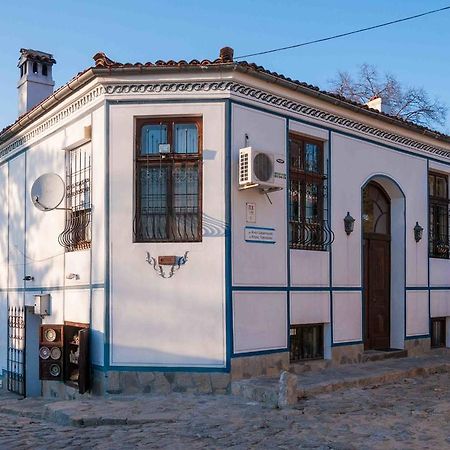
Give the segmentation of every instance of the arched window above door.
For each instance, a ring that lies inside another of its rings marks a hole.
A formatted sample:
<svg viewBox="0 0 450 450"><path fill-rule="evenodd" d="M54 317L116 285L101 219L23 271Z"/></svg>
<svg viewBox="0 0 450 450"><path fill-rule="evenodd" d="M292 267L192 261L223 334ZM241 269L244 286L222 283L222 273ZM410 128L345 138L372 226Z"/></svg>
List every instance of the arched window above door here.
<svg viewBox="0 0 450 450"><path fill-rule="evenodd" d="M376 182L370 182L363 190L363 211L362 215L363 229L363 233L372 233L384 235L390 235L390 201L389 199L381 187Z"/></svg>

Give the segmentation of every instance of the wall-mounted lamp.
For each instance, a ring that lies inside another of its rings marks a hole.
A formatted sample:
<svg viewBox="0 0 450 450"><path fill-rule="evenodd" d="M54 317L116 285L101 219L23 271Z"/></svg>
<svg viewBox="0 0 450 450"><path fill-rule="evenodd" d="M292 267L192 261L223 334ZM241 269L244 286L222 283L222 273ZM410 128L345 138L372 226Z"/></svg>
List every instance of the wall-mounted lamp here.
<svg viewBox="0 0 450 450"><path fill-rule="evenodd" d="M423 233L423 227L419 225L419 224L416 220L416 224L413 230L414 230L414 237L416 242L418 242L422 239Z"/></svg>
<svg viewBox="0 0 450 450"><path fill-rule="evenodd" d="M347 212L347 214L345 218L344 219L344 225L346 234L349 235L353 232L355 219L351 216L349 212Z"/></svg>

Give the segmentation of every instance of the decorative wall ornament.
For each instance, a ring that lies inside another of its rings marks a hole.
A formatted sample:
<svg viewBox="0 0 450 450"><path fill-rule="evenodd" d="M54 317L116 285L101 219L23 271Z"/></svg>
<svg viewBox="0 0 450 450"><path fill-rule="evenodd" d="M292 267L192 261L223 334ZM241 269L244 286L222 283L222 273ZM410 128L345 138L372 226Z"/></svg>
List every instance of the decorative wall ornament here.
<svg viewBox="0 0 450 450"><path fill-rule="evenodd" d="M0 161L11 154L12 152L40 135L63 120L69 117L73 114L77 112L82 108L91 104L104 93L104 86L98 85L90 91L54 115L12 142L3 148L0 147Z"/></svg>
<svg viewBox="0 0 450 450"><path fill-rule="evenodd" d="M220 82L157 83L139 84L117 84L105 85L105 93L112 95L136 93L171 93L194 92L209 92L213 91L228 92L252 99L306 116L323 121L327 123L355 131L394 143L399 144L450 159L450 151L443 148L437 147L403 136L393 133L350 119L310 106L252 87L231 81L224 81Z"/></svg>
<svg viewBox="0 0 450 450"><path fill-rule="evenodd" d="M186 263L188 259L188 255L189 251L186 251L184 255L180 257L175 257L175 263L169 266L171 268L166 272L163 266L167 264L160 264L155 257L152 257L148 251L146 254L146 262L152 266L154 270L158 273L158 275L165 279L172 278L177 271ZM157 259L160 260L161 257Z"/></svg>

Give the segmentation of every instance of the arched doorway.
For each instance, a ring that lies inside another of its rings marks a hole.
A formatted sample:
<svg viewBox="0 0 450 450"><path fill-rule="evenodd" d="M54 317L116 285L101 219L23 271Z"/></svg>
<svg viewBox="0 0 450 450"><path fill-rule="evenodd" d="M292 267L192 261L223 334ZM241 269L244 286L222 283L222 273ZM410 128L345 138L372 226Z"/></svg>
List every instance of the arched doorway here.
<svg viewBox="0 0 450 450"><path fill-rule="evenodd" d="M363 188L362 197L363 255L364 319L364 350L374 349L379 350L388 350L391 346L390 332L391 312L391 204L389 196L378 183L371 181Z"/></svg>

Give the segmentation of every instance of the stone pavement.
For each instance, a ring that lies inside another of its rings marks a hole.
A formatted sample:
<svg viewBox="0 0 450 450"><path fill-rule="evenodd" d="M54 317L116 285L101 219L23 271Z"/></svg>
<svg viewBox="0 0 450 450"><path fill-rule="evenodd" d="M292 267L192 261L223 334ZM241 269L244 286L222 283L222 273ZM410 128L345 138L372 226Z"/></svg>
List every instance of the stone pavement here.
<svg viewBox="0 0 450 450"><path fill-rule="evenodd" d="M305 398L291 408L279 409L231 395L170 394L162 396L116 397L87 400L60 401L44 399L20 399L10 394L0 394L0 449L38 449L43 448L98 449L161 448L173 449L222 448L264 448L347 449L450 449L450 377L448 373L429 374L425 377L401 378L387 384L374 384L324 393Z"/></svg>
<svg viewBox="0 0 450 450"><path fill-rule="evenodd" d="M232 393L250 400L261 402L273 406L280 406L280 397L285 398L284 404L295 404L301 399L319 394L355 387L363 387L376 384L395 382L404 378L422 376L438 373L450 373L450 351L437 351L425 356L413 358L390 359L362 364L352 364L326 368L322 370L311 370L297 375L284 373L282 377L283 383L278 378L264 377L234 381L232 385Z"/></svg>

